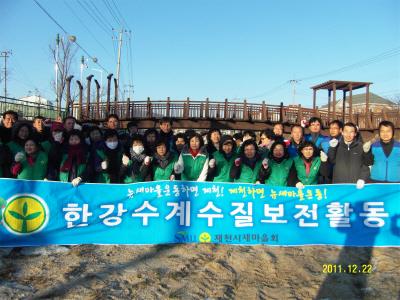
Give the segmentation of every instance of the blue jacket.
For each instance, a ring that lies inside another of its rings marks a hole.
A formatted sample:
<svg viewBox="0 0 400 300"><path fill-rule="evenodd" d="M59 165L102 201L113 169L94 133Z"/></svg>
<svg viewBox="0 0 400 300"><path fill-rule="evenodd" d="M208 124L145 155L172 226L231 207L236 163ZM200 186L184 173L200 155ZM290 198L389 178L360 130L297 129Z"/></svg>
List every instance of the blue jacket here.
<svg viewBox="0 0 400 300"><path fill-rule="evenodd" d="M386 157L379 140L372 145L371 150L374 158L374 162L372 166L371 173L371 179L377 181L396 182L400 182L400 142L394 141L393 148L388 158Z"/></svg>
<svg viewBox="0 0 400 300"><path fill-rule="evenodd" d="M305 141L309 141L314 142L317 148L321 148L321 144L325 141L327 140L329 143L329 137L321 134L319 134L316 140L313 140L311 134L306 134L304 137Z"/></svg>

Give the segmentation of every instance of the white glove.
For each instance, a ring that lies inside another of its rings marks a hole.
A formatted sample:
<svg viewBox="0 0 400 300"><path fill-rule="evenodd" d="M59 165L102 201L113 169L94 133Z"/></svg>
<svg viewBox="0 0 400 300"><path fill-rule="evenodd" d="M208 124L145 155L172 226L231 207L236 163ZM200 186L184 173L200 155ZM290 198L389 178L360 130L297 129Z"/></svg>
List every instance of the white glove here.
<svg viewBox="0 0 400 300"><path fill-rule="evenodd" d="M260 181L257 180L255 183L256 184L260 184Z"/></svg>
<svg viewBox="0 0 400 300"><path fill-rule="evenodd" d="M269 165L269 162L267 158L264 158L262 162L262 165L264 169L268 169Z"/></svg>
<svg viewBox="0 0 400 300"><path fill-rule="evenodd" d="M78 178L74 178L71 182L74 187L78 186L79 184L82 180L82 178L80 177L76 177Z"/></svg>
<svg viewBox="0 0 400 300"><path fill-rule="evenodd" d="M175 180L175 176L173 173L170 177L170 180L173 181Z"/></svg>
<svg viewBox="0 0 400 300"><path fill-rule="evenodd" d="M122 158L122 163L125 167L126 166L129 164L129 157L125 155L123 155Z"/></svg>
<svg viewBox="0 0 400 300"><path fill-rule="evenodd" d="M209 166L210 168L214 168L216 164L216 163L215 159L211 159L209 162Z"/></svg>
<svg viewBox="0 0 400 300"><path fill-rule="evenodd" d="M337 146L339 142L338 140L334 138L335 139L331 139L329 142L329 146L333 148L337 147Z"/></svg>
<svg viewBox="0 0 400 300"><path fill-rule="evenodd" d="M101 166L102 169L105 170L107 169L108 165L107 161L105 160L106 161L102 161Z"/></svg>
<svg viewBox="0 0 400 300"><path fill-rule="evenodd" d="M372 141L367 141L367 142L363 144L363 150L366 154L367 153L370 151L372 143L370 142Z"/></svg>
<svg viewBox="0 0 400 300"><path fill-rule="evenodd" d="M320 151L320 156L321 162L325 162L328 160L328 156L324 153L326 152Z"/></svg>
<svg viewBox="0 0 400 300"><path fill-rule="evenodd" d="M15 156L15 162L19 162L23 160L25 158L25 154L22 152L18 152Z"/></svg>
<svg viewBox="0 0 400 300"><path fill-rule="evenodd" d="M151 157L150 156L146 156L144 160L144 164L147 166L150 165L151 159Z"/></svg>
<svg viewBox="0 0 400 300"><path fill-rule="evenodd" d="M362 179L358 179L356 184L356 188L359 189L363 189L365 184L365 181Z"/></svg>
<svg viewBox="0 0 400 300"><path fill-rule="evenodd" d="M180 174L182 173L184 169L183 165L179 164L180 163L175 163L174 167L174 171L176 174Z"/></svg>
<svg viewBox="0 0 400 300"><path fill-rule="evenodd" d="M297 184L296 182L296 188L299 189L303 189L304 188L304 184L302 182L298 182Z"/></svg>

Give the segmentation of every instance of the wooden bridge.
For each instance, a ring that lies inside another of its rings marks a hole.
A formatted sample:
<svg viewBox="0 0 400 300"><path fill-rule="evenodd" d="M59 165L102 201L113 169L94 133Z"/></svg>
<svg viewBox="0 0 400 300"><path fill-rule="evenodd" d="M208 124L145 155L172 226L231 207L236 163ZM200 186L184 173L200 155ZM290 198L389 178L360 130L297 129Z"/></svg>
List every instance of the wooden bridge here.
<svg viewBox="0 0 400 300"><path fill-rule="evenodd" d="M31 118L36 115L41 115L52 118L58 115L64 116L71 115L81 122L103 122L109 114L113 113L117 114L123 123L133 120L137 121L140 128L153 128L161 117L168 117L173 120L175 128L187 128L206 129L213 127L224 129L247 129L262 130L277 122L281 122L288 126L299 123L303 120L307 120L314 116L320 117L324 127L328 126L329 122L336 119L346 122L351 121L355 123L363 130L374 130L382 120L390 120L395 124L396 128L400 128L400 114L398 110L389 110L379 113L375 113L367 109L365 113L352 113L352 109L339 112L334 109L320 109L315 105L316 101L315 97L316 89L326 88L326 84L314 87L313 108L306 108L299 105L295 106L273 105L265 103L249 103L245 100L241 102L232 102L227 99L220 101L211 101L207 99L200 101L194 101L188 98L183 100L171 100L169 97L163 100L148 99L143 101L119 100L117 82L114 78L114 99L111 101L111 83L112 73L108 77L107 95L105 101L100 100L100 85L95 79L96 91L95 101L91 101L91 82L93 75L87 77L86 99L83 99L83 87L80 81L76 81L79 88L79 96L77 101L72 101L70 92L72 76L67 77L66 100L65 110L28 103L16 99L4 98L0 97L0 108L3 112L8 109L17 110L24 118ZM342 88L334 82L333 86L334 96L337 88ZM350 104L352 87L355 83L350 81ZM342 85L343 91L348 90L348 85ZM329 101L331 91L329 89Z"/></svg>
<svg viewBox="0 0 400 300"><path fill-rule="evenodd" d="M220 101L210 101L208 98L202 101L193 101L188 98L184 100L171 100L169 97L163 100L156 100L148 98L144 101L130 101L129 97L126 101L119 101L118 96L118 88L117 81L114 77L114 99L111 101L111 79L113 75L108 74L107 97L105 102L100 100L100 85L95 79L96 91L96 99L92 102L90 98L91 81L94 75L87 76L86 102L83 102L83 88L81 83L77 81L80 90L78 102L72 103L70 96L70 86L73 75L67 78L67 91L66 111L81 121L88 121L93 120L102 121L111 113L117 114L122 121L138 120L140 128L147 128L154 127L155 123L162 117L168 117L174 120L174 128L191 128L206 129L212 127L231 129L265 129L266 125L270 125L277 122L281 122L287 125L298 124L304 119L308 120L313 116L320 117L325 127L334 119L338 119L344 122L351 121L356 123L360 129L372 130L377 128L380 121L389 120L395 123L396 127L400 127L399 111L384 111L378 114L369 110L367 97L366 113L352 113L352 108L348 112L344 109L340 113L334 109L322 110L315 106L316 100L316 90L321 89L329 89L329 101L331 92L336 95L336 89L342 89L344 93L350 90L350 109L351 107L351 96L352 90L366 86L368 90L371 83L348 82L336 81L328 81L329 85L320 85L314 87L313 109L299 106L272 105L264 103L249 103L245 100L241 102L232 102L227 99ZM332 101L335 103L335 95Z"/></svg>

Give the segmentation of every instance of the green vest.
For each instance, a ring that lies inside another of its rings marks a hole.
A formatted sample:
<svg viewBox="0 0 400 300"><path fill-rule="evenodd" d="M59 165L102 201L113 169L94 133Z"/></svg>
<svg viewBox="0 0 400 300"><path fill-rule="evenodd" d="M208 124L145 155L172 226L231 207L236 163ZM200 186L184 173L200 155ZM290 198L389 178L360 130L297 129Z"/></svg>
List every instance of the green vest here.
<svg viewBox="0 0 400 300"><path fill-rule="evenodd" d="M194 157L189 153L181 153L182 157L184 166L184 170L181 176L182 181L183 180L192 181L197 181L203 169L205 163L208 157L204 154L199 153L196 157Z"/></svg>
<svg viewBox="0 0 400 300"><path fill-rule="evenodd" d="M110 177L108 173L104 170L102 170L98 175L96 181L98 183L110 183ZM101 150L96 150L97 155L102 159L102 161L106 160L107 158L106 154ZM118 152L118 160L121 161L122 161L122 150Z"/></svg>
<svg viewBox="0 0 400 300"><path fill-rule="evenodd" d="M77 168L77 176L75 177L81 177L84 172L86 168L86 163L82 164L80 164ZM61 169L60 172L59 177L60 181L64 182L68 182L69 176L69 172L61 172ZM67 158L67 154L64 154L60 165L61 166L63 165Z"/></svg>
<svg viewBox="0 0 400 300"><path fill-rule="evenodd" d="M306 176L306 168L302 158L298 157L297 156L294 160L295 167L297 172L297 176L300 181L305 185L314 185L318 184L319 171L321 163L321 161L319 157L314 158L311 165L310 169L310 173Z"/></svg>
<svg viewBox="0 0 400 300"><path fill-rule="evenodd" d="M13 158L14 158L17 153L20 152L24 152L24 147L14 141L9 141L11 142L7 143L8 148L9 148Z"/></svg>
<svg viewBox="0 0 400 300"><path fill-rule="evenodd" d="M215 182L233 182L233 180L230 176L230 172L231 168L233 165L235 160L238 156L237 153L233 153L231 159L227 161L222 153L218 151L215 151L213 155L216 162L216 172L215 176L213 180Z"/></svg>
<svg viewBox="0 0 400 300"><path fill-rule="evenodd" d="M25 157L21 163L22 165L22 170L20 174L18 174L17 178L19 179L36 180L43 180L47 175L47 171L48 159L47 154L41 151L40 150L37 154L36 159L33 165L29 165Z"/></svg>
<svg viewBox="0 0 400 300"><path fill-rule="evenodd" d="M262 161L260 160L258 161L257 161L255 166L254 169L252 169L247 165L242 163L240 167L241 169L240 177L239 178L234 180L234 182L247 183L254 183L257 181L258 175L262 165Z"/></svg>
<svg viewBox="0 0 400 300"><path fill-rule="evenodd" d="M45 152L46 153L48 154L50 152L51 146L51 142L46 140L47 141L44 141L41 143L40 144Z"/></svg>
<svg viewBox="0 0 400 300"><path fill-rule="evenodd" d="M171 161L170 162L166 167L165 169L161 168L159 165L155 166L154 165L153 174L153 179L154 181L161 180L170 180L170 177L174 171L174 164L177 162L178 158L176 155L171 153L172 157Z"/></svg>
<svg viewBox="0 0 400 300"><path fill-rule="evenodd" d="M269 177L266 181L265 184L272 186L287 186L287 180L289 175L290 169L294 161L290 158L283 160L280 164L276 163L273 159L269 160L269 168L271 169L271 173Z"/></svg>

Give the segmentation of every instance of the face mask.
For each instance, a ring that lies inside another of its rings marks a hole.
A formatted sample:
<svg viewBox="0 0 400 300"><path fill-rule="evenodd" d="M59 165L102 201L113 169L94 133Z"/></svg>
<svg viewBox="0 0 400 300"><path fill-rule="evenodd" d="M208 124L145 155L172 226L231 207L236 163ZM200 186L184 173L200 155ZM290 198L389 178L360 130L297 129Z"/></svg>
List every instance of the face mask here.
<svg viewBox="0 0 400 300"><path fill-rule="evenodd" d="M144 150L144 147L142 146L132 146L133 153L134 152L137 154L142 154Z"/></svg>
<svg viewBox="0 0 400 300"><path fill-rule="evenodd" d="M109 149L113 150L117 148L118 144L118 142L106 142L106 145Z"/></svg>
<svg viewBox="0 0 400 300"><path fill-rule="evenodd" d="M53 137L56 142L60 142L62 140L63 134L62 132L56 132L58 133L54 133L53 136Z"/></svg>

